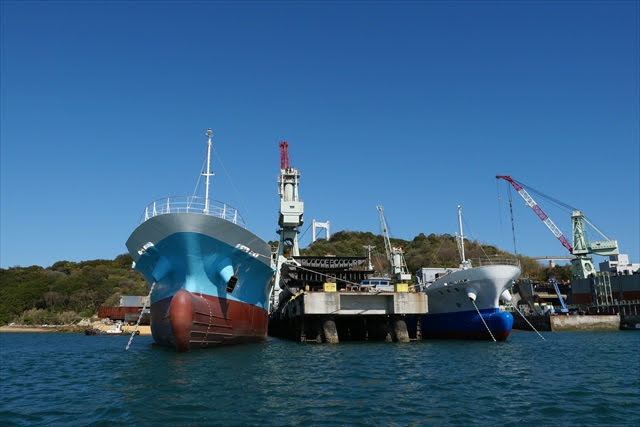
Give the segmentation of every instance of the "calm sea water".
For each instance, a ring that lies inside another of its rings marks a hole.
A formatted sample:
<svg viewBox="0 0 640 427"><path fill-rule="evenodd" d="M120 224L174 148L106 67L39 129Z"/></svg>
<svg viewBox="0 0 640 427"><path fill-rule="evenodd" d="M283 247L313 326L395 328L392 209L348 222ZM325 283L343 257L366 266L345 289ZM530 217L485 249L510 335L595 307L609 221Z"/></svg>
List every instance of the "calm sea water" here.
<svg viewBox="0 0 640 427"><path fill-rule="evenodd" d="M128 337L92 337L76 334L0 334L0 425L165 424L216 425L368 425L521 424L640 425L640 332L544 332L545 342L531 332L514 332L507 342L425 341L406 344L368 343L342 343L338 345L301 344L272 338L263 343L181 353L153 345L151 337L137 336L129 352L124 351Z"/></svg>

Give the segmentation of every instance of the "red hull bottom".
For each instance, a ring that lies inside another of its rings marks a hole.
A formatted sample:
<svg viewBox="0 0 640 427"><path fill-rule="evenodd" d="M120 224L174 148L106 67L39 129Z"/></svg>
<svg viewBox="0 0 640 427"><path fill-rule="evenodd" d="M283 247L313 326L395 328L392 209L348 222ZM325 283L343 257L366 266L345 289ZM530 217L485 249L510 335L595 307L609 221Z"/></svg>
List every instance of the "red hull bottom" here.
<svg viewBox="0 0 640 427"><path fill-rule="evenodd" d="M151 307L151 328L153 337L156 343L174 347L181 352L196 348L203 348L230 344L260 341L266 339L267 333L268 316L267 311L252 305L205 295L196 294L185 290L180 290L172 297L153 303Z"/></svg>

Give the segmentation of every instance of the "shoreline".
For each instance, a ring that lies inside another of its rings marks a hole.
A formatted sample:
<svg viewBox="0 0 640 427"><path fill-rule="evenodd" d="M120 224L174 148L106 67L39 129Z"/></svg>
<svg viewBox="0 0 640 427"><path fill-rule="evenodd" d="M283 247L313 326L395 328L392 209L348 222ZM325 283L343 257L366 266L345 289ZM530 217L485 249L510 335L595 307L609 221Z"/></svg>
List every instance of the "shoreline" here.
<svg viewBox="0 0 640 427"><path fill-rule="evenodd" d="M35 326L27 325L5 325L0 327L0 333L78 333L83 334L86 329L94 328L97 329L106 330L112 327L111 325L95 325L90 327L74 325L33 325ZM138 329L141 335L151 335L150 325L141 325ZM133 332L134 326L123 326L123 332L128 333Z"/></svg>
<svg viewBox="0 0 640 427"><path fill-rule="evenodd" d="M85 331L86 327L81 327L74 325L53 325L49 326L39 325L34 326L28 325L5 325L0 327L0 333L58 333L63 332L70 333L80 333Z"/></svg>

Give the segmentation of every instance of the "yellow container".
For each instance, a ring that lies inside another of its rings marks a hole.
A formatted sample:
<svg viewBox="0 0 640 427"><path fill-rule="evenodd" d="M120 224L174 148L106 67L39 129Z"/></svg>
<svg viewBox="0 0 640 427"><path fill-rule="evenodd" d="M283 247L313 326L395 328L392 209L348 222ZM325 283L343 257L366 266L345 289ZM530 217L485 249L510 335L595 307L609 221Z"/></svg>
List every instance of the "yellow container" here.
<svg viewBox="0 0 640 427"><path fill-rule="evenodd" d="M324 292L336 292L336 283L324 283L323 288Z"/></svg>
<svg viewBox="0 0 640 427"><path fill-rule="evenodd" d="M408 292L408 284L406 283L398 283L394 284L394 292Z"/></svg>

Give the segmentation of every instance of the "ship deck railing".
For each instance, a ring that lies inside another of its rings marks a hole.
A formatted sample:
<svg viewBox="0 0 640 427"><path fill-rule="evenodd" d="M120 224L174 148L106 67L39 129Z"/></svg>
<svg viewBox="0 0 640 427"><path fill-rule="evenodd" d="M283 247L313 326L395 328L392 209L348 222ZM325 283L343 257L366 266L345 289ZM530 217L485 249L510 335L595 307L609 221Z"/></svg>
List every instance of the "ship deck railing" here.
<svg viewBox="0 0 640 427"><path fill-rule="evenodd" d="M498 265L505 265L520 266L520 260L515 257L510 257L502 255L497 256L478 258L472 259L471 262L472 266L477 267L483 266Z"/></svg>
<svg viewBox="0 0 640 427"><path fill-rule="evenodd" d="M193 213L214 216L231 222L246 229L246 223L236 208L217 200L209 200L209 206L207 211L204 197L194 196L171 196L156 200L147 205L141 215L139 223L142 223L156 216L173 213Z"/></svg>

